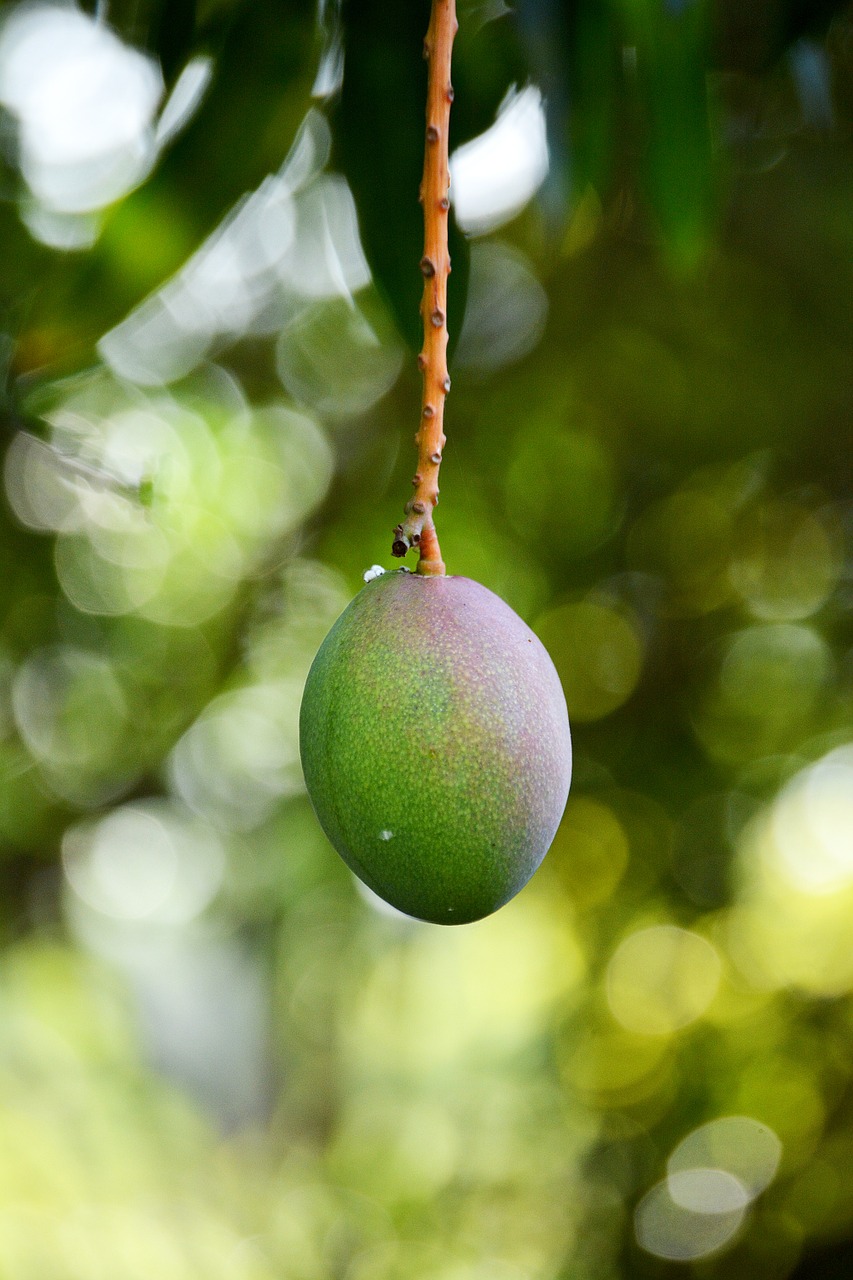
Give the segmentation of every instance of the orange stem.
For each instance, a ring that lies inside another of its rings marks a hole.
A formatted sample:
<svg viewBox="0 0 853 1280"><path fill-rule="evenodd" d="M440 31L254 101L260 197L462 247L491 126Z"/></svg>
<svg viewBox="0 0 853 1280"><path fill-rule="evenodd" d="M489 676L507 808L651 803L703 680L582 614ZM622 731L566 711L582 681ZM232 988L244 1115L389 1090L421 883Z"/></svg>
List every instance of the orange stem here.
<svg viewBox="0 0 853 1280"><path fill-rule="evenodd" d="M452 45L458 26L455 0L433 0L430 21L423 49L429 65L427 97L425 155L420 197L424 210L424 253L420 265L425 283L420 307L425 339L417 361L424 377L420 425L414 441L418 450L418 469L413 479L414 495L405 507L405 521L394 530L393 555L403 557L411 546L419 546L420 556L417 572L431 577L446 574L433 519L433 511L439 500L438 475L446 439L443 429L445 400L451 386L447 366L447 278L451 269L448 248L449 185L449 121L453 90L451 82Z"/></svg>

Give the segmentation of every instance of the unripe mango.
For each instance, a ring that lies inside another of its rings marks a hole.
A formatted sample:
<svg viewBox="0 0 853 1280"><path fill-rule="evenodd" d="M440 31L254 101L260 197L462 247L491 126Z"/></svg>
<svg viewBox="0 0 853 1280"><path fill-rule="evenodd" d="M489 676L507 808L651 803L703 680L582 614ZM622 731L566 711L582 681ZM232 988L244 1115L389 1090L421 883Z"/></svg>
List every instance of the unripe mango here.
<svg viewBox="0 0 853 1280"><path fill-rule="evenodd" d="M472 580L459 576L429 577L398 571L379 576L362 589L330 630L309 672L300 715L300 750L308 792L324 832L347 864L372 890L401 911L426 921L448 924L471 922L496 910L523 888L548 851L566 805L571 775L571 743L565 699L555 668L538 638L500 598Z"/></svg>

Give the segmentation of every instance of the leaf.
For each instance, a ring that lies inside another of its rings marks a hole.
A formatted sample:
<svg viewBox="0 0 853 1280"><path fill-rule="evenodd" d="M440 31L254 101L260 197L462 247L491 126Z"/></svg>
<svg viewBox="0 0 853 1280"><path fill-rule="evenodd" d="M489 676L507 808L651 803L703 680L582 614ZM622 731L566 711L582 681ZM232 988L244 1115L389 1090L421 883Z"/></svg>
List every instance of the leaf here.
<svg viewBox="0 0 853 1280"><path fill-rule="evenodd" d="M573 185L576 198L580 198L588 186L592 186L604 198L614 172L623 90L619 26L611 7L600 0L581 0L567 10L569 51L569 134L571 141L573 164Z"/></svg>
<svg viewBox="0 0 853 1280"><path fill-rule="evenodd" d="M512 85L524 85L529 80L531 72L518 24L511 9L499 10L497 15L484 22L476 9L460 8L459 27L453 50L453 78L455 93L452 122L452 145L456 147L485 131L493 124L498 108Z"/></svg>
<svg viewBox="0 0 853 1280"><path fill-rule="evenodd" d="M418 196L423 167L427 73L422 47L429 20L429 5L423 0L389 5L383 0L350 0L345 11L345 63L342 93L334 121L336 159L348 179L356 201L363 244L377 287L389 306L402 336L414 351L420 348L422 333L419 308L423 284L418 265L423 252L423 215ZM450 217L449 238L453 270L448 289L448 325L452 343L462 325L468 269L468 245ZM455 141L455 106L451 121L451 138Z"/></svg>
<svg viewBox="0 0 853 1280"><path fill-rule="evenodd" d="M636 48L637 88L646 146L639 178L653 211L666 247L675 264L686 265L696 261L707 243L714 201L714 187L706 80L709 61L708 9L701 0L621 0L628 42Z"/></svg>
<svg viewBox="0 0 853 1280"><path fill-rule="evenodd" d="M554 241L562 241L568 219L591 185L603 200L614 173L622 92L621 57L618 24L607 0L519 0L518 19L535 80L542 91L545 103L550 161L549 176L540 194Z"/></svg>
<svg viewBox="0 0 853 1280"><path fill-rule="evenodd" d="M165 82L170 85L177 76L193 51L196 29L196 0L170 0L160 8L154 27L152 44L160 59Z"/></svg>

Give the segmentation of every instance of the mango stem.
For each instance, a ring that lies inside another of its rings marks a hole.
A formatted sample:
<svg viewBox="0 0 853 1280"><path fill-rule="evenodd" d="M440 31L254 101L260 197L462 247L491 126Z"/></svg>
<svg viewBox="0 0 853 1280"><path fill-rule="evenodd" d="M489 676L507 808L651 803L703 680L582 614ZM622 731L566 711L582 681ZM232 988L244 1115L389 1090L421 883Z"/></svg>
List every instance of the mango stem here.
<svg viewBox="0 0 853 1280"><path fill-rule="evenodd" d="M446 438L443 430L444 404L451 385L447 367L447 280L451 267L448 248L449 186L449 122L453 91L451 80L452 45L458 26L455 0L432 0L431 18L423 47L428 69L424 168L419 197L424 209L424 253L420 263L424 286L420 309L425 339L417 363L424 376L420 423L414 440L419 453L417 470L413 478L414 494L405 507L405 520L395 528L392 554L402 558L413 545L420 549L418 573L428 576L444 576L445 568L432 515L439 496L438 475Z"/></svg>

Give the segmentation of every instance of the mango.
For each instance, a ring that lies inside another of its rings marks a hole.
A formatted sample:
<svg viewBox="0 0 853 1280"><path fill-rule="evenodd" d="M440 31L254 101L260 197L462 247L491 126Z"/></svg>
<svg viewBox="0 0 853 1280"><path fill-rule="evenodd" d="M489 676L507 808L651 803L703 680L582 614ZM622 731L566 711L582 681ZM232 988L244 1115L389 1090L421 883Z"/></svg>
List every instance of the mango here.
<svg viewBox="0 0 853 1280"><path fill-rule="evenodd" d="M500 908L526 884L549 849L566 805L571 775L571 739L565 699L554 665L534 632L497 596L473 580L458 576L430 577L399 571L383 574L365 585L327 634L309 672L300 712L300 749L307 791L326 836L353 872L379 896L404 913L433 923L460 924L478 920Z"/></svg>

